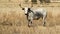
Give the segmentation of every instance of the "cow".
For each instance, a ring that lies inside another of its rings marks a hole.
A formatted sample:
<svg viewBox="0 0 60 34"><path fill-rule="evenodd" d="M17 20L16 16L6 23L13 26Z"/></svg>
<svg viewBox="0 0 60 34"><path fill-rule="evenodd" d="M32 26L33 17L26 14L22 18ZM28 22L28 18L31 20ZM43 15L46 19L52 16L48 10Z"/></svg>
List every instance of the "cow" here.
<svg viewBox="0 0 60 34"><path fill-rule="evenodd" d="M24 10L24 14L26 15L28 22L28 26L30 27L32 23L33 20L38 20L40 18L44 19L43 20L43 25L45 26L47 14L47 11L45 9L41 8L36 9L32 10L34 9L28 7L25 7L21 9Z"/></svg>

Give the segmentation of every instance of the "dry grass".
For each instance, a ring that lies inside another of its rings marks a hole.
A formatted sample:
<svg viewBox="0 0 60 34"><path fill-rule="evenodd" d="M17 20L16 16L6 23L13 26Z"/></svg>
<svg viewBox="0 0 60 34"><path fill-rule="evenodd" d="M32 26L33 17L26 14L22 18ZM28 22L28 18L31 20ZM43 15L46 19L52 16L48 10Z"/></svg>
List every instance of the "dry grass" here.
<svg viewBox="0 0 60 34"><path fill-rule="evenodd" d="M47 15L46 24L45 28L42 24L42 19L36 20L33 21L33 26L29 28L28 25L26 17L24 14L24 10L23 12L20 7L19 8L18 3L12 3L8 2L8 0L6 2L0 3L1 4L0 7L0 34L60 34L60 12L59 14L60 10L60 7L42 7L45 8L47 11ZM36 8L37 5L36 5L32 8ZM60 3L57 4L57 5L54 6L58 6ZM56 4L54 2L54 4L50 4L52 5ZM1 0L0 2L2 2Z"/></svg>

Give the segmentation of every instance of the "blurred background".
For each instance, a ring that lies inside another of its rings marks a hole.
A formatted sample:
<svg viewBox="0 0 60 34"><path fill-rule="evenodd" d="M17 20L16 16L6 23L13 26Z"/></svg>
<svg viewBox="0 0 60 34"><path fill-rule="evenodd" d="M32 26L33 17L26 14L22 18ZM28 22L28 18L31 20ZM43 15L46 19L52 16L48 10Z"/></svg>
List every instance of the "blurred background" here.
<svg viewBox="0 0 60 34"><path fill-rule="evenodd" d="M0 0L0 34L60 34L60 0ZM20 8L23 7L32 7L33 9L40 8L45 8L47 12L46 24L45 28L42 23L42 19L37 20L33 20L33 24L32 27L30 27L29 29L28 24L25 14L24 16L24 11Z"/></svg>

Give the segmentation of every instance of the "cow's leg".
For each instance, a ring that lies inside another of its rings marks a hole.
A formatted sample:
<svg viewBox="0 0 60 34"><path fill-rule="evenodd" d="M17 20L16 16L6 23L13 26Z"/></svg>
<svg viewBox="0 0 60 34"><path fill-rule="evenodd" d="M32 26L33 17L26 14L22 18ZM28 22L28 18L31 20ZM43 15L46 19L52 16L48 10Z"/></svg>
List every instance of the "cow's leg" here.
<svg viewBox="0 0 60 34"><path fill-rule="evenodd" d="M46 22L47 13L45 13L47 12L43 13L43 26L45 26Z"/></svg>
<svg viewBox="0 0 60 34"><path fill-rule="evenodd" d="M28 22L28 26L30 26L31 20L29 18Z"/></svg>
<svg viewBox="0 0 60 34"><path fill-rule="evenodd" d="M30 27L32 23L32 21L28 21L28 26Z"/></svg>
<svg viewBox="0 0 60 34"><path fill-rule="evenodd" d="M30 27L32 23L32 22L29 18L28 23L29 28Z"/></svg>
<svg viewBox="0 0 60 34"><path fill-rule="evenodd" d="M45 26L45 18L43 16L43 26Z"/></svg>
<svg viewBox="0 0 60 34"><path fill-rule="evenodd" d="M46 20L46 15L44 15L43 18L43 26L45 26L46 22L45 18Z"/></svg>
<svg viewBox="0 0 60 34"><path fill-rule="evenodd" d="M28 20L28 26L30 27L32 24L33 19L32 18Z"/></svg>

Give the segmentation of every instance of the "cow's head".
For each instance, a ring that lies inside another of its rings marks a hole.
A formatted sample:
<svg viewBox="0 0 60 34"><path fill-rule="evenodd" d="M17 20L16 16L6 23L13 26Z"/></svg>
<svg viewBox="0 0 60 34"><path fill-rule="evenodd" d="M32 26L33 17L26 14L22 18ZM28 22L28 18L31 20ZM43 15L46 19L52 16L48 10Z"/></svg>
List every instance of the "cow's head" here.
<svg viewBox="0 0 60 34"><path fill-rule="evenodd" d="M21 9L24 10L25 15L27 15L27 14L30 9L31 8L26 7Z"/></svg>

